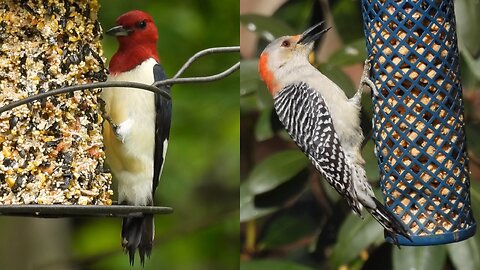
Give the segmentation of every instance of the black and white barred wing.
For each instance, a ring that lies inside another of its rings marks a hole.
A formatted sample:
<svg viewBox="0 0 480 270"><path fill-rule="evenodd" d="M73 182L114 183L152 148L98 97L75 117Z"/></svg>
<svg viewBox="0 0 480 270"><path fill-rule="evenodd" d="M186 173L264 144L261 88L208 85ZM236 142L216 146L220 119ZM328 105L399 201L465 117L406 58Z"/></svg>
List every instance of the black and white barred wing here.
<svg viewBox="0 0 480 270"><path fill-rule="evenodd" d="M307 84L302 82L286 86L274 97L274 106L278 116L289 134L299 147L309 158L322 175L340 194L344 195L349 192L351 181L351 176L349 168L345 161L345 155L340 143L338 136L335 131L329 110L320 93L310 88ZM348 204L352 205L350 199L347 195Z"/></svg>
<svg viewBox="0 0 480 270"><path fill-rule="evenodd" d="M353 164L347 164L345 154L334 128L333 122L328 108L321 94L302 82L287 86L278 93L274 99L274 105L279 118L292 138L304 153L305 153L327 181L346 199L348 203L357 214L361 215L361 204L358 200L351 173ZM409 239L408 233L398 219L377 200L367 192L363 197L367 209L380 224L384 227L395 243L396 235L400 234ZM365 179L361 184L368 184ZM365 189L371 189L370 185Z"/></svg>

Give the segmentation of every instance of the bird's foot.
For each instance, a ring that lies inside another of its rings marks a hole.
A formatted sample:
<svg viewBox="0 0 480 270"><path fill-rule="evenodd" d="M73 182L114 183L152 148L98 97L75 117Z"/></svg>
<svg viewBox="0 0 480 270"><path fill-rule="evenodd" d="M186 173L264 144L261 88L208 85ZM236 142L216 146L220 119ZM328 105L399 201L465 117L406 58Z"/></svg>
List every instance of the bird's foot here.
<svg viewBox="0 0 480 270"><path fill-rule="evenodd" d="M125 142L125 135L124 137L121 133L121 125L119 125L115 124L111 118L107 115L108 116L104 119L109 123L114 134L117 138L119 140L123 143Z"/></svg>
<svg viewBox="0 0 480 270"><path fill-rule="evenodd" d="M121 246L122 246L125 253L127 252L127 250L128 240L126 238L122 238Z"/></svg>
<svg viewBox="0 0 480 270"><path fill-rule="evenodd" d="M100 110L100 111L102 118L108 122L115 136L123 143L125 142L125 135L126 129L130 128L131 124L125 122L120 125L116 124L112 119L107 113L105 108L106 104L104 100L100 98L99 100ZM125 124L125 127L121 127L124 126Z"/></svg>
<svg viewBox="0 0 480 270"><path fill-rule="evenodd" d="M364 63L364 68L360 82L359 88L358 89L356 95L361 95L363 88L364 85L366 85L372 90L374 95L376 96L378 95L378 91L374 83L370 78L371 64L371 59L369 58L367 58Z"/></svg>
<svg viewBox="0 0 480 270"><path fill-rule="evenodd" d="M123 143L125 142L125 139L131 128L132 128L133 122L131 119L129 119L125 121L118 125L111 123L115 136Z"/></svg>
<svg viewBox="0 0 480 270"><path fill-rule="evenodd" d="M386 230L385 229L385 233L392 239L392 244L396 246L397 246L398 249L401 249L401 247L399 243L398 242L398 235L401 235L407 239L411 242L412 242L412 240L408 233L397 234L397 233Z"/></svg>
<svg viewBox="0 0 480 270"><path fill-rule="evenodd" d="M114 123L110 116L107 114L106 109L106 104L104 100L100 98L98 100L100 106L100 110L102 118L107 121L110 125L113 131L118 138L118 133L117 131L119 127L118 125Z"/></svg>

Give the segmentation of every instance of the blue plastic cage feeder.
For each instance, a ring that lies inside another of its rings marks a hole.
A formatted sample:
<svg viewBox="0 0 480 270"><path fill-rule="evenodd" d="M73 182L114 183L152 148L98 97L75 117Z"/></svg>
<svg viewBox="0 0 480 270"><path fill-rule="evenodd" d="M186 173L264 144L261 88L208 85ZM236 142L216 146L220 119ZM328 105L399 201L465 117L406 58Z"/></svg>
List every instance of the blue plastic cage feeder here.
<svg viewBox="0 0 480 270"><path fill-rule="evenodd" d="M362 11L368 53L372 58L371 78L376 85L378 93L372 97L374 115L373 120L375 151L379 164L382 190L384 194L386 207L396 214L409 231L412 241L402 237L397 238L400 245L432 245L449 243L464 240L475 234L476 225L470 205L468 158L466 148L464 110L460 80L459 63L453 1L428 0L362 0ZM387 241L393 241L387 237Z"/></svg>

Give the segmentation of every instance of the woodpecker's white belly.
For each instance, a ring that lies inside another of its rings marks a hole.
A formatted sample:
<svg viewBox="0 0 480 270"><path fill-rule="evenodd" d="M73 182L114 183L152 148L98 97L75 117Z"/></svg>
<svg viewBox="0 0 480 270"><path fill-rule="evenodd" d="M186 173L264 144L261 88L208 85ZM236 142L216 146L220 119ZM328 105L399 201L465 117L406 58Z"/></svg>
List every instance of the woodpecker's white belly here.
<svg viewBox="0 0 480 270"><path fill-rule="evenodd" d="M119 127L117 132L120 136L116 136L108 122L104 122L104 139L107 163L110 167L115 178L118 182L118 201L136 205L145 205L152 200L152 187L154 164L155 132L155 121L156 113L154 93L132 88L107 88L102 91L101 97L106 103L106 112ZM131 71L109 76L108 81L122 81L139 82L151 85L154 81L153 67L157 62L153 59L148 59Z"/></svg>

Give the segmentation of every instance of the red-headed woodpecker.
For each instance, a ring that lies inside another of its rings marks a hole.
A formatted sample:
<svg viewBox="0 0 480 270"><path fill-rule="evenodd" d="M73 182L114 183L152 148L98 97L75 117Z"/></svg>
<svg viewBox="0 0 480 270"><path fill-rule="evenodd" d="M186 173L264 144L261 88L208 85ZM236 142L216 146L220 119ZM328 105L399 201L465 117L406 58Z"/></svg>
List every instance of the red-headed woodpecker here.
<svg viewBox="0 0 480 270"><path fill-rule="evenodd" d="M157 94L137 89L125 88L105 88L101 96L105 103L105 112L110 118L110 122L104 122L104 139L107 162L118 184L118 199L120 203L140 206L153 205L154 193L157 187L164 163L167 149L171 119L171 101ZM117 25L106 32L109 35L115 36L119 43L119 48L110 61L108 81L127 81L144 83L149 85L157 81L167 79L156 51L157 31L151 16L142 11L134 10L121 15L116 21ZM129 254L131 264L133 265L136 250L139 250L141 264L144 264L145 254L148 258L151 252L154 235L154 220L151 214L143 217L128 217L123 219L122 232L122 245Z"/></svg>

